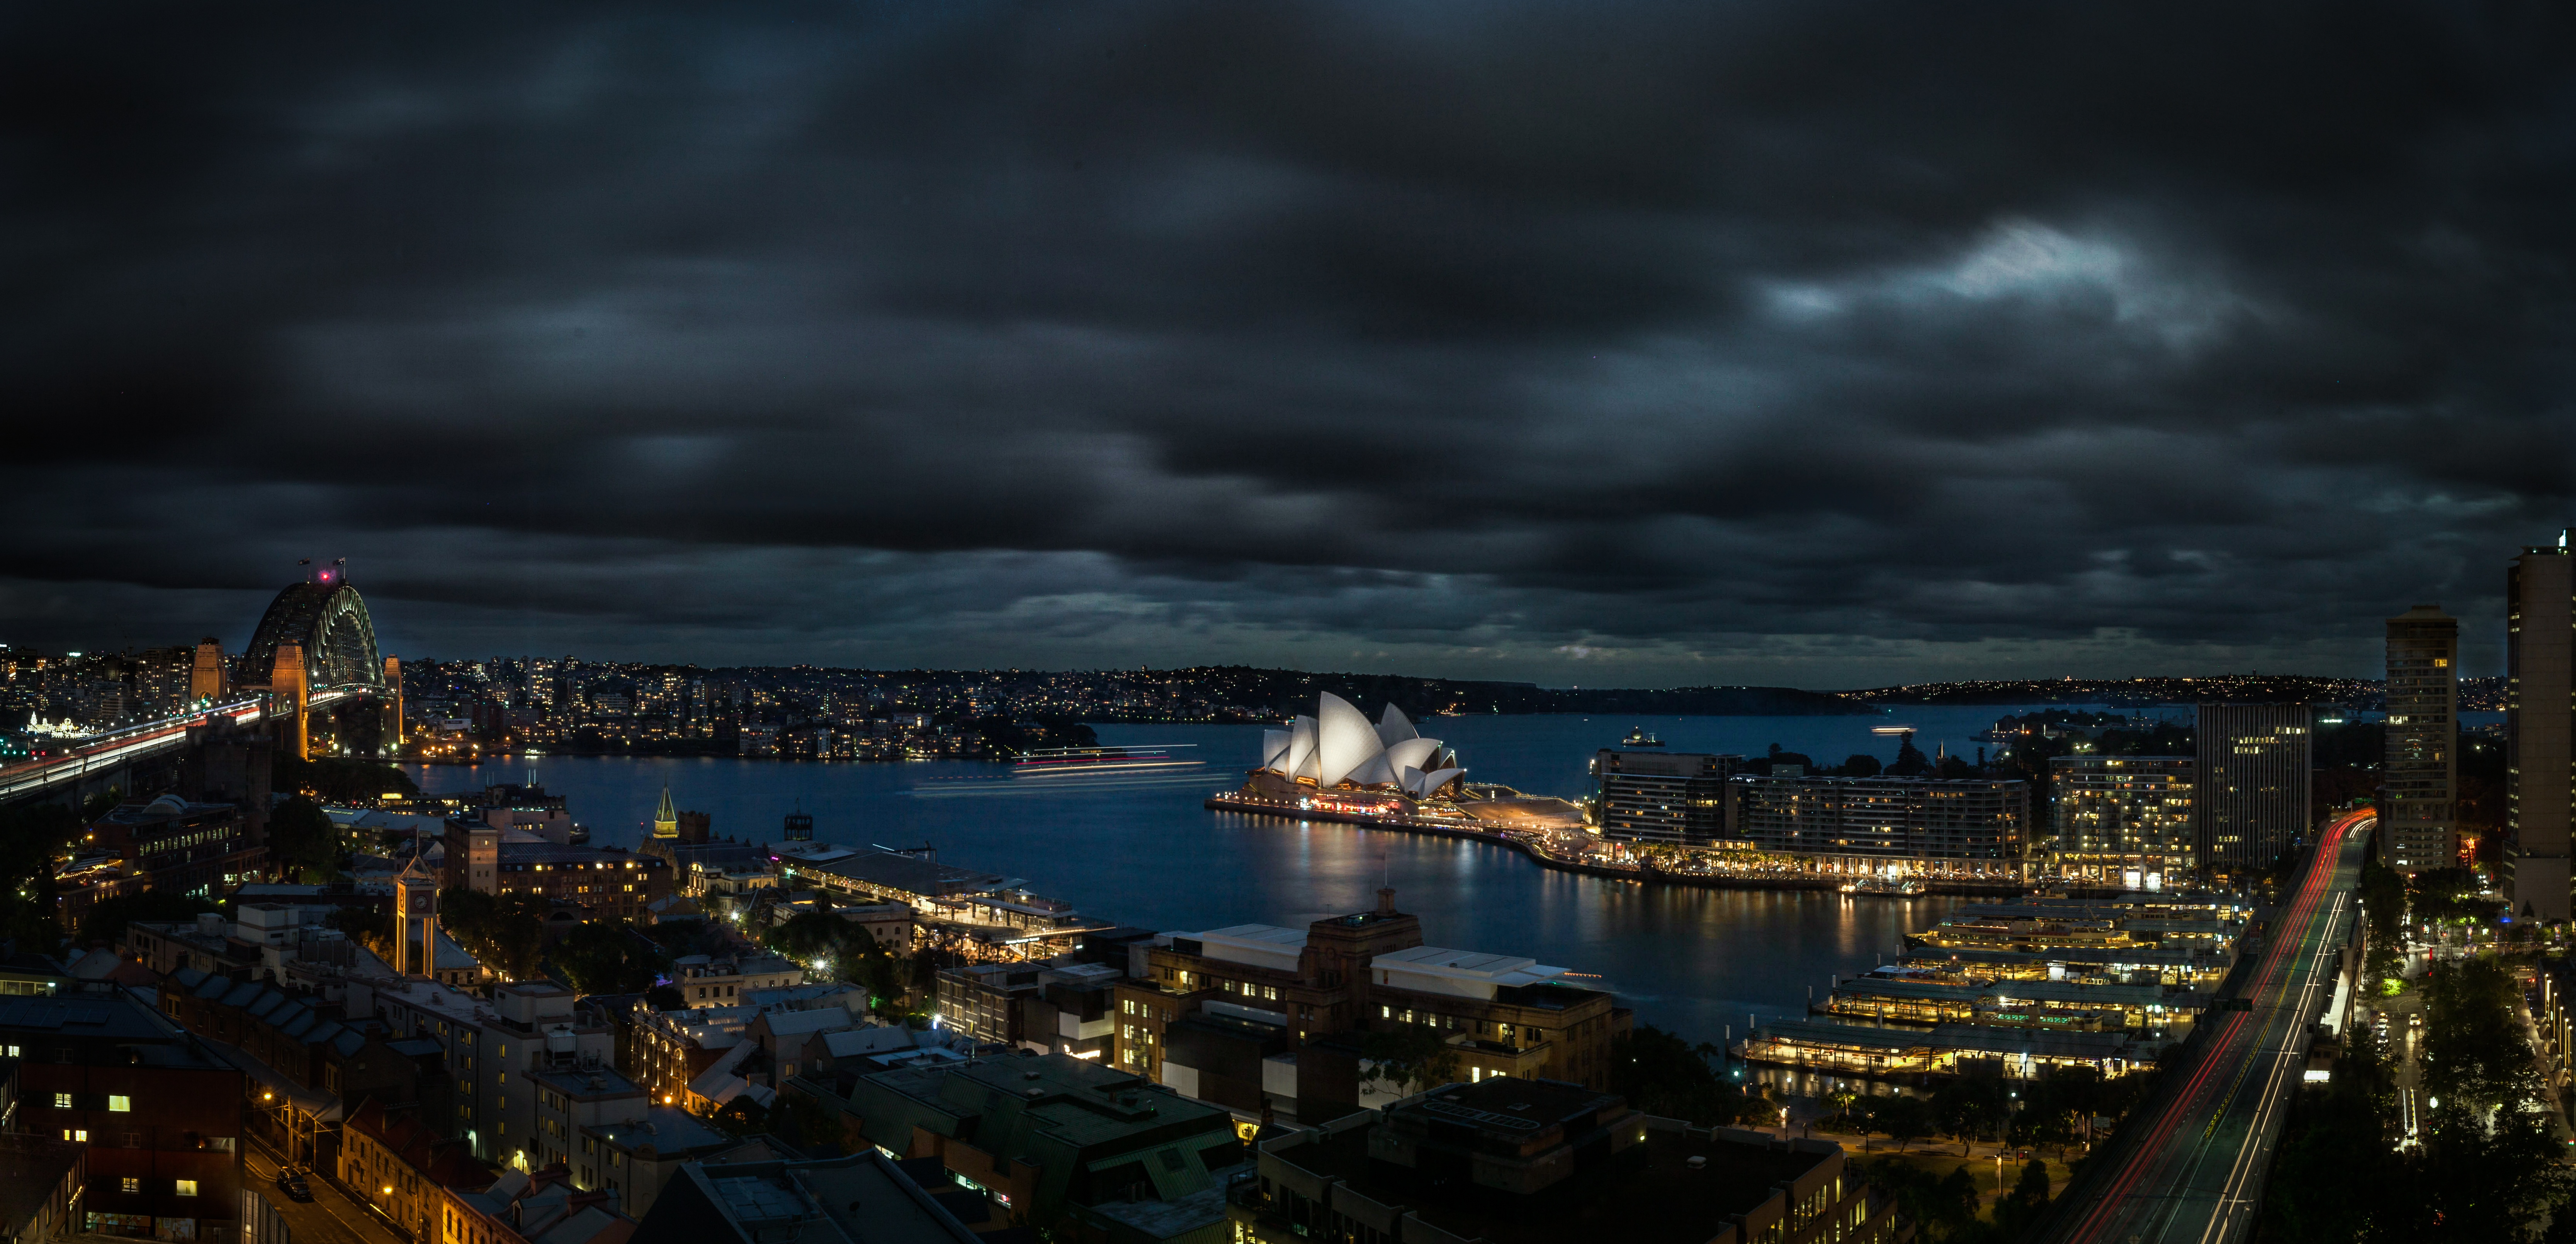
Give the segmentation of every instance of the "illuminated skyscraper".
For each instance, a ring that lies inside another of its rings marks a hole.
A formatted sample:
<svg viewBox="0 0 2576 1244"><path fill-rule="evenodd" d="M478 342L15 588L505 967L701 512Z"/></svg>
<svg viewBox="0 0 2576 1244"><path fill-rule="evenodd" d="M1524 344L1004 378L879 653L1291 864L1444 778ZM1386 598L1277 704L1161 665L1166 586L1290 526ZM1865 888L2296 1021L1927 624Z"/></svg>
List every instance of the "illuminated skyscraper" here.
<svg viewBox="0 0 2576 1244"><path fill-rule="evenodd" d="M2454 857L2457 709L2457 622L2434 605L2421 605L2387 622L2386 669L2386 719L2382 808L2382 855L2391 867L2408 874L2449 866Z"/></svg>
<svg viewBox="0 0 2576 1244"><path fill-rule="evenodd" d="M2556 546L2528 546L2507 573L2508 679L2508 818L2505 887L2516 916L2555 922L2570 918L2570 839L2572 735L2576 735L2576 686L2571 686L2571 656L2576 647L2576 609L2571 609L2571 595L2576 595L2576 559L2571 559L2566 533Z"/></svg>
<svg viewBox="0 0 2576 1244"><path fill-rule="evenodd" d="M2196 733L2198 787L2194 798L2200 864L2212 876L2241 881L2261 871L2311 828L2311 713L2305 704L2203 705L2198 706Z"/></svg>

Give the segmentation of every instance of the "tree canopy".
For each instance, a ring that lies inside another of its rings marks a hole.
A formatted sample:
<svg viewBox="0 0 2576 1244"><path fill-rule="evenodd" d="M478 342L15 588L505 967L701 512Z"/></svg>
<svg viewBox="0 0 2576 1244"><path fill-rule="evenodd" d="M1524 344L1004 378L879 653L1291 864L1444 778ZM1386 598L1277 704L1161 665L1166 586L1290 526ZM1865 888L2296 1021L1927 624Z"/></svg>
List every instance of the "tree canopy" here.
<svg viewBox="0 0 2576 1244"><path fill-rule="evenodd" d="M299 795L279 804L271 814L267 832L271 852L282 869L308 882L326 881L339 876L344 857L341 830L312 799Z"/></svg>
<svg viewBox="0 0 2576 1244"><path fill-rule="evenodd" d="M671 961L658 946L637 934L625 921L590 921L579 926L554 948L548 961L581 993L641 993L652 989Z"/></svg>

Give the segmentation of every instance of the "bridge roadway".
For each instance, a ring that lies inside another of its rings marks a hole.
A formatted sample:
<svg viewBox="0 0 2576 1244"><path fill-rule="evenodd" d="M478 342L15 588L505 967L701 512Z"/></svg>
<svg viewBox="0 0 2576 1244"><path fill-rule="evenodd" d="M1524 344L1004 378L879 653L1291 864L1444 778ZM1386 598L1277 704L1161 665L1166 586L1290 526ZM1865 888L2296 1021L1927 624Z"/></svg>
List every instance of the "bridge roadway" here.
<svg viewBox="0 0 2576 1244"><path fill-rule="evenodd" d="M2361 861L2376 817L2362 810L2330 822L2291 900L2273 916L2267 944L2235 997L2251 1000L2251 1010L2210 1012L2198 1059L2167 1073L2167 1082L2147 1111L2131 1121L2102 1164L2061 1199L2062 1208L2039 1237L2053 1244L2231 1244L2252 1236L2263 1184L2285 1120L2287 1102L2304 1080L2307 1029L2334 996L2341 955L2358 917L2356 891Z"/></svg>
<svg viewBox="0 0 2576 1244"><path fill-rule="evenodd" d="M61 755L25 761L0 769L0 803L42 794L58 786L117 769L185 745L188 728L220 719L246 724L262 717L262 701L256 697L217 705L121 729L71 743ZM306 703L308 712L368 693L364 688L329 688L310 695Z"/></svg>

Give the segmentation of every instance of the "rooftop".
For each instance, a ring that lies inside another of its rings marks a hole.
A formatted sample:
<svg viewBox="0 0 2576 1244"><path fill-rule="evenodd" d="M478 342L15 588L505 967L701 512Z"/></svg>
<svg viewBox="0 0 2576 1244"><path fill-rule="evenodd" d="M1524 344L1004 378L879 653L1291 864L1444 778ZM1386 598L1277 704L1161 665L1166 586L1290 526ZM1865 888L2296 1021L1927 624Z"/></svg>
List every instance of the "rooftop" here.
<svg viewBox="0 0 2576 1244"><path fill-rule="evenodd" d="M672 1107L655 1107L647 1110L645 1120L594 1126L585 1130L614 1147L630 1153L645 1146L652 1146L657 1154L692 1153L735 1144L734 1138L708 1127L687 1111Z"/></svg>
<svg viewBox="0 0 2576 1244"><path fill-rule="evenodd" d="M529 1077L558 1091L577 1098L594 1098L612 1096L642 1095L644 1090L616 1071L604 1068L555 1071L533 1071L526 1073Z"/></svg>
<svg viewBox="0 0 2576 1244"><path fill-rule="evenodd" d="M1840 1148L1824 1141L1779 1141L1754 1133L1720 1129L1710 1133L1651 1130L1630 1153L1643 1152L1643 1163L1626 1172L1606 1168L1591 1186L1540 1197L1516 1196L1473 1184L1457 1195L1416 1185L1397 1168L1369 1161L1367 1137L1380 1123L1270 1147L1263 1157L1343 1180L1361 1194L1391 1206L1410 1209L1432 1225L1463 1239L1497 1244L1563 1244L1570 1240L1617 1240L1625 1244L1703 1244L1738 1215L1757 1209L1781 1187L1840 1157ZM1690 1168L1692 1156L1706 1159L1702 1169Z"/></svg>
<svg viewBox="0 0 2576 1244"><path fill-rule="evenodd" d="M71 1171L81 1165L82 1147L74 1143L37 1135L0 1133L0 1233L14 1239L22 1237Z"/></svg>
<svg viewBox="0 0 2576 1244"><path fill-rule="evenodd" d="M891 1160L873 1150L830 1160L684 1165L638 1229L633 1244L751 1244L755 1241L796 1240L803 1244L973 1244L977 1237Z"/></svg>

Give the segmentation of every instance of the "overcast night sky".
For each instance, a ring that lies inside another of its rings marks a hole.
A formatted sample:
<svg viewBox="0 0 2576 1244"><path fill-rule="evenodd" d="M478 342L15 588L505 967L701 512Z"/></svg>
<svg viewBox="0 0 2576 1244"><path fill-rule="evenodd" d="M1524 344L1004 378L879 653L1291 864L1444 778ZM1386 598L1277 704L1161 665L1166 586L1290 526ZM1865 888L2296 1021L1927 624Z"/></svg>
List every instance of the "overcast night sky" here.
<svg viewBox="0 0 2576 1244"><path fill-rule="evenodd" d="M0 355L7 388L0 641L53 649L244 639L299 557L346 557L390 652L896 666L1260 664L1637 686L2271 670L2376 675L2383 617L2434 600L2463 617L2467 673L2499 672L2504 564L2576 514L2576 28L2551 4L1269 4L15 5L0 23Z"/></svg>

